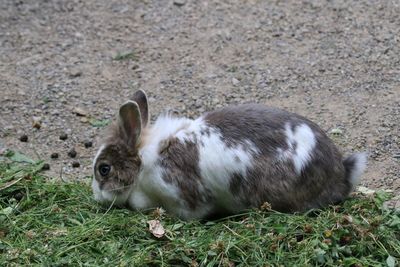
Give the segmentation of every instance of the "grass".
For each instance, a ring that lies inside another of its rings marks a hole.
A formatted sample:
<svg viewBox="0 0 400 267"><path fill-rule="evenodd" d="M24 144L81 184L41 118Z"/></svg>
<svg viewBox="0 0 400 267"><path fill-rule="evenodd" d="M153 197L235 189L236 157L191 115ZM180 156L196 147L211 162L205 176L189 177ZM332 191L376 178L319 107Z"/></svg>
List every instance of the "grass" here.
<svg viewBox="0 0 400 267"><path fill-rule="evenodd" d="M108 119L99 120L94 118L90 118L89 121L90 124L94 127L99 127L97 128L108 126L106 125L110 124L110 120Z"/></svg>
<svg viewBox="0 0 400 267"><path fill-rule="evenodd" d="M128 59L137 60L137 56L133 53L135 52L128 51L126 52L118 52L116 56L113 59L117 61L128 60Z"/></svg>
<svg viewBox="0 0 400 267"><path fill-rule="evenodd" d="M48 181L40 173L42 163L20 163L13 161L10 155L0 161L0 225L0 266L18 266L25 265L56 266L243 266L398 266L400 255L400 215L394 211L382 209L382 202L390 197L387 193L377 193L368 197L359 195L338 206L334 206L321 210L316 210L303 214L283 214L272 211L253 210L243 214L215 221L205 222L184 222L161 213L157 210L144 213L134 212L122 209L103 209L93 201L89 185L80 182L67 184L60 181ZM167 231L161 239L155 237L148 231L147 220L158 219ZM11 185L10 181L18 181Z"/></svg>

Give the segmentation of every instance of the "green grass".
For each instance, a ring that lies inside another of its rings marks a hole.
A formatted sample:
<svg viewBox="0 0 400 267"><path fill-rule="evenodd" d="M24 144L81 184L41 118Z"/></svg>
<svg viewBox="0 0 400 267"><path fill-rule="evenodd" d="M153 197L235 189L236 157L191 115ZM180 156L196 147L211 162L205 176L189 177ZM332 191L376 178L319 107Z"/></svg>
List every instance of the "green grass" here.
<svg viewBox="0 0 400 267"><path fill-rule="evenodd" d="M129 52L118 52L116 56L113 59L117 61L128 60L128 59L137 60L137 57L134 52L127 51Z"/></svg>
<svg viewBox="0 0 400 267"><path fill-rule="evenodd" d="M381 192L370 197L357 196L340 205L310 212L306 214L283 214L271 211L255 210L229 218L210 222L185 222L154 211L143 213L134 212L122 209L104 209L94 202L88 184L79 182L68 184L58 181L47 181L40 173L41 163L17 163L9 158L0 159L0 234L0 266L16 265L67 266L263 266L398 266L400 254L400 221L399 214L392 211L381 209L382 202L391 196ZM148 229L147 220L159 219L166 230L164 237L160 239L153 236ZM17 181L14 185L10 185L10 181Z"/></svg>
<svg viewBox="0 0 400 267"><path fill-rule="evenodd" d="M99 120L94 118L90 118L89 121L90 124L94 127L99 127L97 128L108 126L106 125L110 124L110 120L108 119Z"/></svg>

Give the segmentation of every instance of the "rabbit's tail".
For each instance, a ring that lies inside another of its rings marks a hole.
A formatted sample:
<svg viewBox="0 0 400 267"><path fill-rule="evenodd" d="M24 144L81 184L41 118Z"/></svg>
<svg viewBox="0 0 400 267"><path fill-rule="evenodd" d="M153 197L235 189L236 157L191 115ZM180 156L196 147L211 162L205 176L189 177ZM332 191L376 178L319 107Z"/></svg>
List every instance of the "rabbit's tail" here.
<svg viewBox="0 0 400 267"><path fill-rule="evenodd" d="M345 168L346 174L346 178L350 183L352 187L352 190L354 190L358 184L360 180L361 176L365 170L367 165L367 155L366 151L361 153L356 153L351 155L344 159L343 164Z"/></svg>

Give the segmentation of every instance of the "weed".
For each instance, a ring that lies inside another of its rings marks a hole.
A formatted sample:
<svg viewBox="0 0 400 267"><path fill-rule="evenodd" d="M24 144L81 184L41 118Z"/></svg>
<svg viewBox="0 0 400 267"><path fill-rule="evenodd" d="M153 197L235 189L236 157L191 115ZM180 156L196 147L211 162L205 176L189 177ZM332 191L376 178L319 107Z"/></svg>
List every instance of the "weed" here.
<svg viewBox="0 0 400 267"><path fill-rule="evenodd" d="M108 119L99 120L94 118L90 118L89 121L90 124L94 127L100 127L98 128L106 126L110 123L110 120Z"/></svg>
<svg viewBox="0 0 400 267"><path fill-rule="evenodd" d="M135 54L133 53L135 52L118 52L116 56L113 59L118 61L130 59L137 60L137 58Z"/></svg>

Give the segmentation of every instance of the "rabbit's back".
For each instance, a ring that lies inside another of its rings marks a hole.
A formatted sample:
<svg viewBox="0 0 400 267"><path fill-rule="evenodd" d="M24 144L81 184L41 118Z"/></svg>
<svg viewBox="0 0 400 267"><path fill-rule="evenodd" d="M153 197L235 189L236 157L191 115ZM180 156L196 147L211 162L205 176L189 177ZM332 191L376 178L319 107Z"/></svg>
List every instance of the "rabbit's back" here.
<svg viewBox="0 0 400 267"><path fill-rule="evenodd" d="M193 217L202 217L206 214L214 212L237 212L246 208L257 207L266 201L272 204L273 209L284 211L296 211L338 202L350 191L340 154L329 139L318 126L301 116L273 108L253 104L226 108L212 112L179 128L160 149L159 165L164 170L163 179L177 188L189 209L196 212L186 216Z"/></svg>
<svg viewBox="0 0 400 267"><path fill-rule="evenodd" d="M208 113L204 118L207 124L220 132L228 146L240 143L244 141L254 144L258 153L252 153L253 157L252 165L247 168L245 175L235 174L230 181L230 189L233 194L240 198L242 202L251 207L258 206L265 201L269 201L274 209L284 211L299 211L341 201L351 191L351 186L345 177L345 171L342 161L342 157L334 144L316 124L299 115L282 110L254 104L228 107L215 112Z"/></svg>

